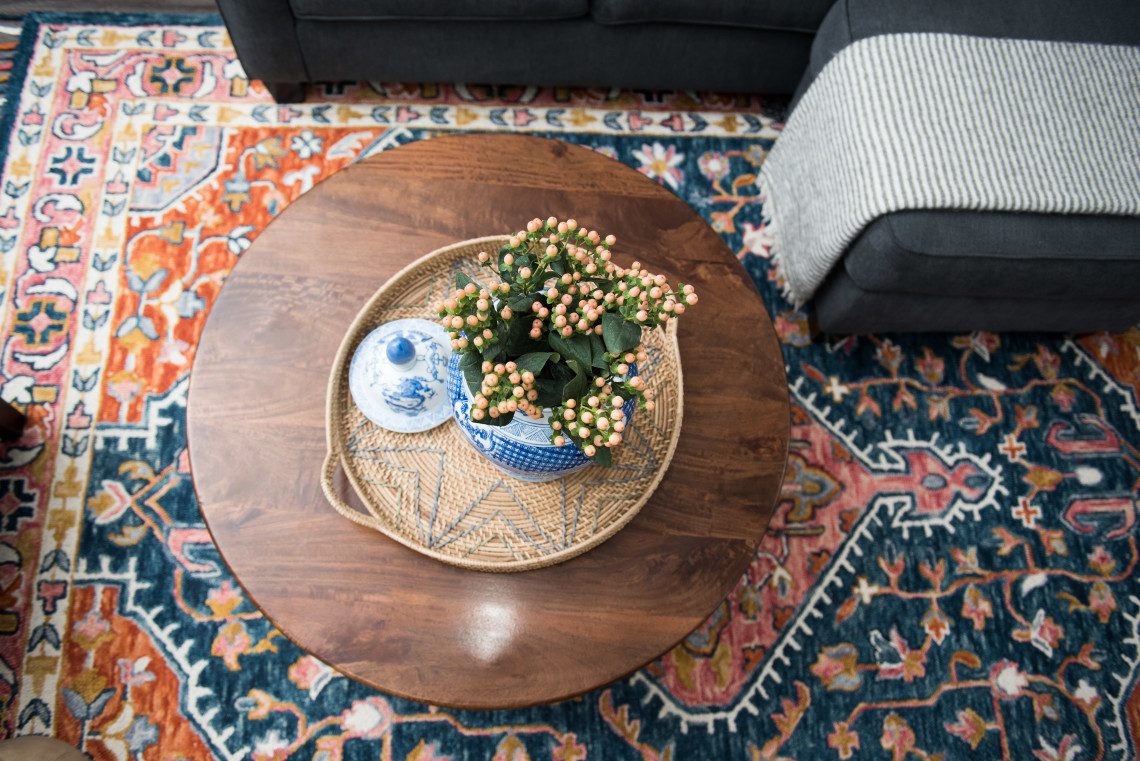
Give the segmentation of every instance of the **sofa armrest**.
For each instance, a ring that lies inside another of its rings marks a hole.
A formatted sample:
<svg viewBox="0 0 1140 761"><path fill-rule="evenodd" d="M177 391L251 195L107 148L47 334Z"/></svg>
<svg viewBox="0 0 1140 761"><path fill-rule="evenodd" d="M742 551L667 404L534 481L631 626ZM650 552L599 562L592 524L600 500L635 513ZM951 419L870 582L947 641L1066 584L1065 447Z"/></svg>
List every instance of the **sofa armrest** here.
<svg viewBox="0 0 1140 761"><path fill-rule="evenodd" d="M288 0L216 0L247 77L269 83L295 83L308 82L309 78L297 34L295 18Z"/></svg>

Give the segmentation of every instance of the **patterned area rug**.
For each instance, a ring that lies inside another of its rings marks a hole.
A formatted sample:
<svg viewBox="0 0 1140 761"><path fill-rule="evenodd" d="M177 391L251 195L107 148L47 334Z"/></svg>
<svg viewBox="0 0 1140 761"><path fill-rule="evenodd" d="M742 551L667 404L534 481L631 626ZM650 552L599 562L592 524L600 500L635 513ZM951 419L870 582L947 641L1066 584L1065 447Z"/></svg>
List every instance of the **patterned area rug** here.
<svg viewBox="0 0 1140 761"><path fill-rule="evenodd" d="M807 316L781 301L769 262L755 177L780 127L758 102L691 95L382 85L322 88L304 105L278 106L245 77L216 19L39 18L27 28L12 79L0 207L3 342L0 394L29 413L28 433L0 451L0 690L4 733L56 735L100 759L357 759L436 760L995 758L1059 760L1133 757L1139 716L1140 595L1135 497L1140 476L1140 332L1075 337L993 335L871 336L817 343L808 337ZM523 711L467 712L430 707L376 693L299 651L246 600L214 550L196 504L186 460L185 406L188 375L205 318L231 267L274 216L315 183L363 156L443 133L472 129L525 131L592 146L666 185L705 216L757 281L783 342L793 402L792 454L781 501L762 549L730 598L685 643L633 676L575 700Z"/></svg>

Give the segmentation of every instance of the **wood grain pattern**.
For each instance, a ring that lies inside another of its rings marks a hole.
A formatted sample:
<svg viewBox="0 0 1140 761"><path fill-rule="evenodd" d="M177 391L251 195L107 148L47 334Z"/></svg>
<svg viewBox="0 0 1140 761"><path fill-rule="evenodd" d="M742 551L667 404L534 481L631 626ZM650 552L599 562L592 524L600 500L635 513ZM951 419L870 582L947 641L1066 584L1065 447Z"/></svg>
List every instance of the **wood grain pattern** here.
<svg viewBox="0 0 1140 761"><path fill-rule="evenodd" d="M467 135L430 139L385 152L337 173L286 209L246 251L208 318L192 375L188 421L192 472L206 521L224 558L254 601L292 639L315 655L379 689L428 702L474 708L524 706L569 697L619 678L661 654L697 627L734 586L752 558L774 506L786 462L789 406L783 361L769 318L750 280L717 235L682 201L641 174L590 150L547 139L505 135ZM685 417L677 455L657 492L632 523L603 545L565 564L517 574L483 574L444 566L340 517L324 500L317 482L325 449L324 404L328 375L340 340L357 312L379 285L413 259L450 242L517 229L532 216L551 214L618 235L618 262L638 260L676 280L695 283L702 301L681 320L679 338L685 373Z"/></svg>

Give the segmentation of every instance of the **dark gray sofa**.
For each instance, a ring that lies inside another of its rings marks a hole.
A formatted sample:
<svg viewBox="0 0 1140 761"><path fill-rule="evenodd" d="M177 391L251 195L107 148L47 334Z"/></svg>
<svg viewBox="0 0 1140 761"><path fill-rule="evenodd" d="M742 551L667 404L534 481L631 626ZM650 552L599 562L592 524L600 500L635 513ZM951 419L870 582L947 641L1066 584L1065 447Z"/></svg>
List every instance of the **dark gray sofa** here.
<svg viewBox="0 0 1140 761"><path fill-rule="evenodd" d="M1099 0L1095 3L1044 0L784 0L218 0L246 73L267 83L278 100L300 99L303 82L348 80L435 81L786 93L798 86L796 100L833 56L853 41L885 33L940 32L983 36L1140 45L1140 0ZM962 211L914 210L882 216L865 229L814 297L814 317L824 332L1015 330L1085 331L1124 328L1140 321L1140 218Z"/></svg>
<svg viewBox="0 0 1140 761"><path fill-rule="evenodd" d="M889 331L1036 330L1075 332L1126 328L1140 321L1140 218L1124 217L925 210L887 214L866 227L813 299L815 319L823 332L860 333ZM876 35L909 32L938 32L982 36L1115 44L1140 45L1140 3L1135 0L1099 0L1094 4L1055 0L1020 0L948 2L937 0L839 0L825 18L814 44L809 67L796 93L796 102L831 58L854 41Z"/></svg>
<svg viewBox="0 0 1140 761"><path fill-rule="evenodd" d="M296 100L302 96L301 83L324 81L457 81L497 84L565 85L738 92L791 93L807 65L813 35L833 0L482 0L219 0L219 6L248 76L264 81L278 100Z"/></svg>

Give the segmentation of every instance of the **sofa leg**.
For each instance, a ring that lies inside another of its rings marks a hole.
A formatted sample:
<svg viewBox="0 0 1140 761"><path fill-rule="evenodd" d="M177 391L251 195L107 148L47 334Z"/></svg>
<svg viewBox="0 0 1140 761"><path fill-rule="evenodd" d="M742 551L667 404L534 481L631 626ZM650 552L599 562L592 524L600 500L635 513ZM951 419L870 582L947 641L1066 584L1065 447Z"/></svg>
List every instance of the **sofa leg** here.
<svg viewBox="0 0 1140 761"><path fill-rule="evenodd" d="M809 336L813 343L819 343L823 341L825 337L824 334L819 325L817 317L814 310L809 314L808 321L808 328Z"/></svg>
<svg viewBox="0 0 1140 761"><path fill-rule="evenodd" d="M265 82L264 84L276 102L281 103L294 103L303 102L305 95L305 87L303 83L295 82Z"/></svg>
<svg viewBox="0 0 1140 761"><path fill-rule="evenodd" d="M0 441L14 441L19 439L26 423L26 416L6 401L0 399Z"/></svg>

